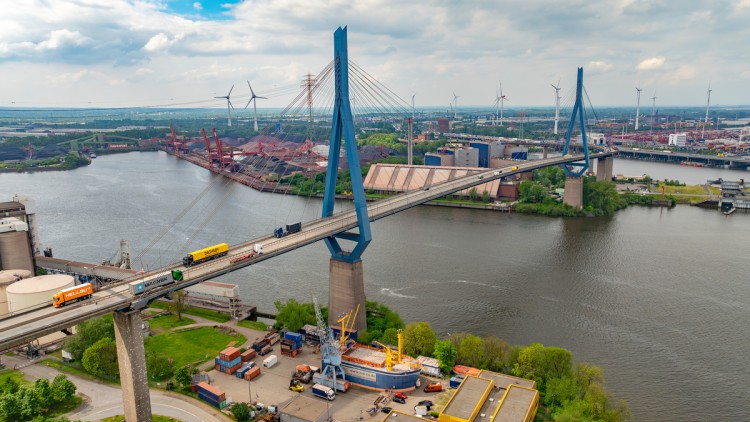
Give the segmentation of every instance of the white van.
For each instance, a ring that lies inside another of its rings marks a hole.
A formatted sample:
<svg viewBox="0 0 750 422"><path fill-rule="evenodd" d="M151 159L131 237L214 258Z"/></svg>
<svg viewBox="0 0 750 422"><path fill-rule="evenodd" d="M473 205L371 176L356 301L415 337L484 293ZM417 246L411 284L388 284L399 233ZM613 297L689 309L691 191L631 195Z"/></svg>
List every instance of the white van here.
<svg viewBox="0 0 750 422"><path fill-rule="evenodd" d="M270 368L276 364L278 360L276 355L271 355L269 356L263 360L263 366L267 368Z"/></svg>

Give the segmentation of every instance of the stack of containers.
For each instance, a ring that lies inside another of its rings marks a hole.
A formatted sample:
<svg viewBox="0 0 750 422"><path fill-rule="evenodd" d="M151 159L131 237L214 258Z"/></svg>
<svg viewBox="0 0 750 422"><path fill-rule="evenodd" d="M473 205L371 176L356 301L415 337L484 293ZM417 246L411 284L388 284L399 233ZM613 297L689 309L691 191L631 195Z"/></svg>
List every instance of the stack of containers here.
<svg viewBox="0 0 750 422"><path fill-rule="evenodd" d="M226 397L225 393L212 386L205 382L199 382L197 386L198 397L202 400L206 402L219 409L224 409L226 406Z"/></svg>
<svg viewBox="0 0 750 422"><path fill-rule="evenodd" d="M286 355L294 357L301 351L302 343L302 337L300 334L292 332L287 332L284 334L284 338L281 342L281 351L282 355Z"/></svg>
<svg viewBox="0 0 750 422"><path fill-rule="evenodd" d="M248 362L257 355L256 350L255 350L251 348L242 353L241 354L241 360L244 364L244 362Z"/></svg>
<svg viewBox="0 0 750 422"><path fill-rule="evenodd" d="M228 347L219 354L215 359L215 370L232 375L242 366L241 354L240 349L233 347Z"/></svg>
<svg viewBox="0 0 750 422"><path fill-rule="evenodd" d="M256 352L260 352L263 348L267 346L268 344L267 340L264 338L257 338L253 344L252 347Z"/></svg>

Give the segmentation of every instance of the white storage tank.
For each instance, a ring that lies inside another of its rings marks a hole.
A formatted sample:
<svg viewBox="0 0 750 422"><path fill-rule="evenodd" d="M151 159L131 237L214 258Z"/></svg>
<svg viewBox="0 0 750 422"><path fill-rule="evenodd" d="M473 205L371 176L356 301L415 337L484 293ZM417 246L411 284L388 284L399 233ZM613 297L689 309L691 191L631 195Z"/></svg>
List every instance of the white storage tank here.
<svg viewBox="0 0 750 422"><path fill-rule="evenodd" d="M21 279L27 278L31 276L31 271L20 269L18 270L4 270L0 271L0 317L7 315L9 311L7 295L6 293L7 287Z"/></svg>
<svg viewBox="0 0 750 422"><path fill-rule="evenodd" d="M8 302L9 312L16 312L35 307L39 305L51 303L52 295L64 288L75 286L75 278L69 275L58 274L33 277L16 282L8 286L6 293Z"/></svg>

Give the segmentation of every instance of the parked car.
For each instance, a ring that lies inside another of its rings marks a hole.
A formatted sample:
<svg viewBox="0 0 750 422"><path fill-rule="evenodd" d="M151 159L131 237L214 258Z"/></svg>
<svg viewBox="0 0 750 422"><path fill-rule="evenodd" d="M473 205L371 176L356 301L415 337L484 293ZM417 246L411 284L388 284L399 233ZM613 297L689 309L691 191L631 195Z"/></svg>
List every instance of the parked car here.
<svg viewBox="0 0 750 422"><path fill-rule="evenodd" d="M381 412L384 413L388 414L389 413L392 411L392 408L387 406L383 406L385 407L381 408Z"/></svg>
<svg viewBox="0 0 750 422"><path fill-rule="evenodd" d="M406 400L400 397L394 397L393 400L394 402L404 404Z"/></svg>
<svg viewBox="0 0 750 422"><path fill-rule="evenodd" d="M429 412L430 408L435 404L430 400L423 400L418 403L418 406L425 406Z"/></svg>
<svg viewBox="0 0 750 422"><path fill-rule="evenodd" d="M394 397L399 397L405 399L409 398L408 397L405 393L401 392L396 392L394 395Z"/></svg>
<svg viewBox="0 0 750 422"><path fill-rule="evenodd" d="M425 386L424 391L427 392L438 392L442 391L442 384L438 383L430 383Z"/></svg>

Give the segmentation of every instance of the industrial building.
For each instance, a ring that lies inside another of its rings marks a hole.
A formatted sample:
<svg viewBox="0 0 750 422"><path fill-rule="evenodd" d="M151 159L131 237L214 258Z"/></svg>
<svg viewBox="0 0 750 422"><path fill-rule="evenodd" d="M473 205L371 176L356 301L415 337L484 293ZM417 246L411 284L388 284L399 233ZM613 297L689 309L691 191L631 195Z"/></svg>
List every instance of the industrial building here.
<svg viewBox="0 0 750 422"><path fill-rule="evenodd" d="M0 269L23 269L34 272L34 265L33 256L39 254L39 244L37 236L36 221L33 213L29 213L26 206L28 199L18 196L14 196L13 201L0 203Z"/></svg>
<svg viewBox="0 0 750 422"><path fill-rule="evenodd" d="M484 171L487 169L477 168L434 166L415 166L377 163L372 165L364 181L364 188L379 193L390 194L422 189L428 189L431 185L444 182ZM517 183L510 181L503 181L497 179L475 186L476 192L480 195L487 191L491 200L516 200L518 190ZM470 197L470 190L466 189L452 194L456 198L465 199ZM530 177L531 173L518 175L518 178ZM498 159L492 159L501 164L510 162Z"/></svg>
<svg viewBox="0 0 750 422"><path fill-rule="evenodd" d="M185 300L188 304L195 305L205 308L215 309L223 311L228 309L230 314L233 318L237 318L239 314L241 302L239 296L239 286L237 285L210 281L206 281L184 289L187 293Z"/></svg>
<svg viewBox="0 0 750 422"><path fill-rule="evenodd" d="M539 395L534 381L488 371L481 371L478 376L466 376L463 381L446 405L439 417L439 422L473 422L478 419L482 421L529 422L534 419L539 405Z"/></svg>
<svg viewBox="0 0 750 422"><path fill-rule="evenodd" d="M675 133L673 134L669 134L668 141L668 145L672 145L680 147L684 147L686 145L687 141L687 134L685 133Z"/></svg>
<svg viewBox="0 0 750 422"><path fill-rule="evenodd" d="M295 397L279 407L279 418L280 422L322 422L332 420L328 402L321 400L300 395L296 395Z"/></svg>

